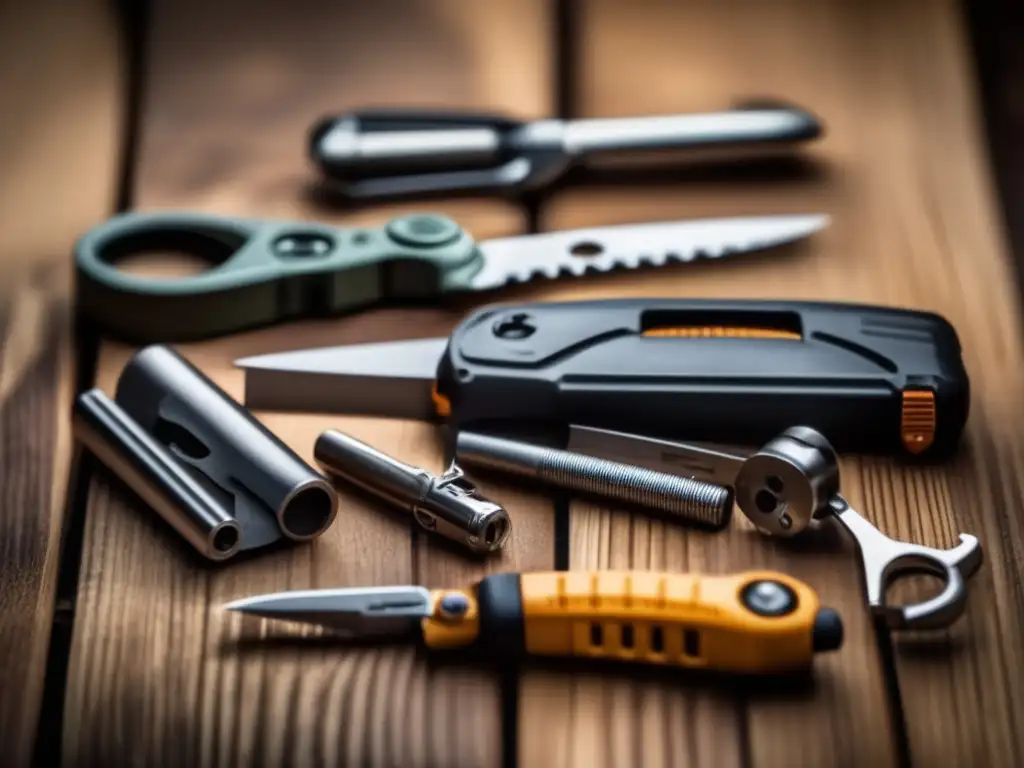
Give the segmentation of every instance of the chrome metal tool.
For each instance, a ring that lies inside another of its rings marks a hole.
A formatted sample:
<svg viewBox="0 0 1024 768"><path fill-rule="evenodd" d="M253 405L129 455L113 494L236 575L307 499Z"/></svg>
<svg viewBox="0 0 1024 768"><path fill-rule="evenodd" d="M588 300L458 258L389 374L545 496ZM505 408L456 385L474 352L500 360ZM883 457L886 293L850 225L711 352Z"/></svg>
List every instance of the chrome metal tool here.
<svg viewBox="0 0 1024 768"><path fill-rule="evenodd" d="M967 599L966 581L976 573L983 561L983 552L977 536L961 533L959 545L947 551L901 541L886 536L851 507L840 491L837 453L821 433L806 427L790 428L748 457L725 450L582 426L570 427L569 447L574 451L610 460L628 462L660 471L734 487L736 505L761 532L773 536L793 537L825 518L835 518L856 542L861 558L866 599L871 611L893 629L926 629L947 627L963 613ZM928 573L944 580L943 592L918 604L896 605L886 604L885 591L897 578L914 573Z"/></svg>
<svg viewBox="0 0 1024 768"><path fill-rule="evenodd" d="M112 218L83 235L75 245L79 305L104 332L132 342L171 342L210 337L283 321L357 311L385 301L415 303L440 300L449 295L495 290L508 284L666 265L755 251L806 238L829 222L825 215L777 215L630 224L493 239L479 243L447 216L422 214L403 215L377 227L337 227L302 221L274 221L159 211L125 213ZM152 248L186 252L211 262L210 270L180 278L153 279L119 270L117 260Z"/></svg>
<svg viewBox="0 0 1024 768"><path fill-rule="evenodd" d="M818 119L805 110L782 102L752 101L718 112L568 120L549 119L522 121L499 115L429 110L364 110L320 118L310 131L308 155L329 183L330 190L355 203L456 193L511 195L547 188L574 167L609 155L621 163L628 154L633 161L656 152L659 166L680 160L709 159L712 154L733 160L791 150L819 136L823 129ZM679 150L680 157L665 157L666 150Z"/></svg>
<svg viewBox="0 0 1024 768"><path fill-rule="evenodd" d="M353 484L409 512L421 528L454 541L476 554L488 554L498 551L508 538L512 527L507 511L499 505L481 497L454 461L441 476L399 461L348 435L335 430L327 430L318 437L314 447L314 455L317 462L329 475Z"/></svg>
<svg viewBox="0 0 1024 768"><path fill-rule="evenodd" d="M129 361L119 377L113 400L96 387L76 398L73 421L75 438L118 476L205 558L218 561L286 539L304 542L318 537L332 524L337 512L337 495L328 481L194 366L170 347L155 345L140 350Z"/></svg>

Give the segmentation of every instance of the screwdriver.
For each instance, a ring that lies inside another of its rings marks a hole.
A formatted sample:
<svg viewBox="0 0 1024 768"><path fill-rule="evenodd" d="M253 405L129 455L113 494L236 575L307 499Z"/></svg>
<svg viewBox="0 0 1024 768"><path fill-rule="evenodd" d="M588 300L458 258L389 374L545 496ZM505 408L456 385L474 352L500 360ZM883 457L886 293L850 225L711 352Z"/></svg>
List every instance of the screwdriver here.
<svg viewBox="0 0 1024 768"><path fill-rule="evenodd" d="M499 662L528 656L578 657L749 675L779 674L809 670L815 653L837 650L843 642L843 624L837 611L821 607L817 592L795 578L775 571L750 571L732 575L674 574L639 571L492 573L468 588L429 590L420 586L409 586L289 591L241 599L226 605L225 609L267 618L319 625L345 637L415 638L431 649L477 648Z"/></svg>

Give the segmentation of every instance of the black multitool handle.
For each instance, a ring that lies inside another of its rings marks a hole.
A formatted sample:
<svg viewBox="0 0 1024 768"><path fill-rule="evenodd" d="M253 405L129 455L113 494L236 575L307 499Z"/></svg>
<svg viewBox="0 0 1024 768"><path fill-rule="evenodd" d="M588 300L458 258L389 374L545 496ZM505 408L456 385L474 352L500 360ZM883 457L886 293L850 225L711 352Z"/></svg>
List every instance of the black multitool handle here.
<svg viewBox="0 0 1024 768"><path fill-rule="evenodd" d="M928 312L844 303L736 300L624 299L614 300L486 306L466 318L453 333L438 369L437 402L455 428L489 422L560 425L581 424L666 438L758 445L797 423L819 430L841 451L940 457L956 447L969 413L969 381L956 331L944 317Z"/></svg>

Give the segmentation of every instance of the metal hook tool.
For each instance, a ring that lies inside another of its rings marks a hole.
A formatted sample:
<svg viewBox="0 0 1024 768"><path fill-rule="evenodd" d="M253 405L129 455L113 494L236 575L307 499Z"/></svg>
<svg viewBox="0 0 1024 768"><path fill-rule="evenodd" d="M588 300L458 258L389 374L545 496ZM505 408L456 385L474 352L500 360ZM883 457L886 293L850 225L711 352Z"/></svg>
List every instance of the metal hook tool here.
<svg viewBox="0 0 1024 768"><path fill-rule="evenodd" d="M958 547L942 550L892 539L881 532L851 507L839 492L838 458L833 448L822 434L808 427L791 427L750 456L745 457L718 449L575 425L571 428L569 449L586 454L734 487L736 504L763 534L789 537L800 533L816 520L832 516L847 530L860 550L866 598L871 611L893 629L931 629L949 626L964 612L967 598L966 582L980 567L984 558L977 537L961 533ZM942 579L945 587L939 595L915 604L891 605L885 602L885 589L901 577L915 573L929 573Z"/></svg>

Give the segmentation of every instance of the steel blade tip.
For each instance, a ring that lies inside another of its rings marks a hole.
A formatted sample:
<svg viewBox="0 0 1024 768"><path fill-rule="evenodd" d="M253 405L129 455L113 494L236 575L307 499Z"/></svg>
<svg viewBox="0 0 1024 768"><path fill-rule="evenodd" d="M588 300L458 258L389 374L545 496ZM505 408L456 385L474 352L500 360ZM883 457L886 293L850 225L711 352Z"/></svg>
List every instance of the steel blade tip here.
<svg viewBox="0 0 1024 768"><path fill-rule="evenodd" d="M248 613L259 613L269 610L276 613L284 608L287 602L288 593L273 593L260 595L237 599L221 606L224 610Z"/></svg>
<svg viewBox="0 0 1024 768"><path fill-rule="evenodd" d="M825 228L831 224L831 216L823 213L811 214L794 215L786 217L790 222L793 228L807 235L812 234Z"/></svg>

